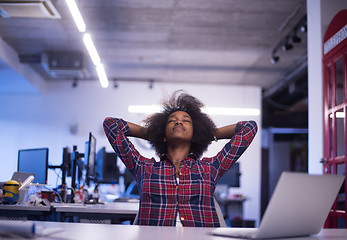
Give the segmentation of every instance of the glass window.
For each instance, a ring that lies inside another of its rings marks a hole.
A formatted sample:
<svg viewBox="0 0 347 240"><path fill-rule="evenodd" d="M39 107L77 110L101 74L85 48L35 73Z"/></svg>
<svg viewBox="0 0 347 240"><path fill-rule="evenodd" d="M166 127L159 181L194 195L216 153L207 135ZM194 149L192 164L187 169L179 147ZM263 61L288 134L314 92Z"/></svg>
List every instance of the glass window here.
<svg viewBox="0 0 347 240"><path fill-rule="evenodd" d="M342 185L337 198L337 209L345 211L346 210L345 207L344 200L345 196L344 185ZM345 175L345 165L342 163L337 165L337 175ZM343 222L342 226L344 224Z"/></svg>
<svg viewBox="0 0 347 240"><path fill-rule="evenodd" d="M338 218L337 221L337 228L346 228L346 220L342 218Z"/></svg>
<svg viewBox="0 0 347 240"><path fill-rule="evenodd" d="M336 112L336 131L337 135L336 138L337 152L337 156L344 156L345 154L345 140L344 121L345 113L343 109L342 109Z"/></svg>
<svg viewBox="0 0 347 240"><path fill-rule="evenodd" d="M332 158L336 157L334 155L334 150L333 146L334 140L333 142L334 137L333 132L333 127L334 113L331 113L329 119L329 141L330 139L329 143L330 157Z"/></svg>
<svg viewBox="0 0 347 240"><path fill-rule="evenodd" d="M333 103L332 100L332 95L333 91L331 90L333 90L332 85L332 68L331 65L328 69L328 82L329 86L328 88L328 92L329 96L328 94L329 104L329 108L331 108Z"/></svg>
<svg viewBox="0 0 347 240"><path fill-rule="evenodd" d="M344 89L343 72L343 58L340 58L335 64L335 70L336 88L336 105L340 104L344 102Z"/></svg>

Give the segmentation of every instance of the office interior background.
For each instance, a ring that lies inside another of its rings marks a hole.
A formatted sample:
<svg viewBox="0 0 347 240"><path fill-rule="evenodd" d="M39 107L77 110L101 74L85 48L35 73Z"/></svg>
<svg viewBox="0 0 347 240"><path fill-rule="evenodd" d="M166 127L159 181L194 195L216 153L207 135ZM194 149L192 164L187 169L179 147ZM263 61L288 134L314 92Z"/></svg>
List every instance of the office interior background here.
<svg viewBox="0 0 347 240"><path fill-rule="evenodd" d="M282 1L200 1L200 5L190 1L152 1L148 3L135 2L139 7L123 1L77 1L86 20L87 30L92 36L109 80L109 87L101 87L94 66L82 41L83 33L78 31L63 1L51 1L61 16L56 19L0 18L0 151L0 181L9 180L17 168L18 149L49 147L49 164L54 165L62 164L62 148L75 146L83 153L89 132L93 133L97 141L97 150L104 146L108 152L112 150L102 130L103 118L113 115L139 124L147 116L142 113L132 113L128 111L129 105L150 105L159 103L173 92L182 89L197 97L209 107L244 108L260 109L260 115L210 115L219 127L242 120L254 119L259 125L258 134L249 148L240 160L240 187L231 189L235 193L240 193L247 197L243 207L244 219L254 219L258 225L265 204L281 171L290 170L291 156L296 155L290 150L298 149L300 157L308 162L299 166L311 173L322 173L321 159L323 154L322 51L322 40L328 25L337 12L347 8L347 1L335 0ZM57 52L83 52L83 75L58 77L49 73L42 62L42 53ZM283 52L282 43L297 28L307 23L307 31L297 32L302 41L293 45L293 49ZM135 145L144 156L155 156L154 152L145 142L134 140ZM48 188L60 184L59 171L49 170ZM210 156L216 153L225 142L212 143L205 155ZM275 65L269 59L279 56ZM267 14L266 21L259 20Z"/></svg>

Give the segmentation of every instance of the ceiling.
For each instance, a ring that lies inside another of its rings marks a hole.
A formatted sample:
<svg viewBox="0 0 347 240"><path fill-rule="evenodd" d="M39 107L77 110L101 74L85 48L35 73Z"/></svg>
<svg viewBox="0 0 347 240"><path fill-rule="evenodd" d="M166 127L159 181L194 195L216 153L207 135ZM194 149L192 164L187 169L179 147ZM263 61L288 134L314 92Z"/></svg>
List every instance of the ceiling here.
<svg viewBox="0 0 347 240"><path fill-rule="evenodd" d="M125 81L174 82L250 85L260 86L263 90L263 125L278 127L307 127L307 46L306 33L298 30L297 34L301 39L301 43L293 43L293 49L283 52L281 46L286 36L292 33L295 27L301 25L306 14L306 0L164 0L152 0L148 1L136 0L81 0L77 3L87 26L87 30L91 35L104 66L112 87ZM94 67L82 41L82 34L78 31L64 0L51 0L61 18L44 18L20 17L0 18L0 37L15 50L21 62L31 67L47 81L98 81ZM43 66L43 53L48 53L50 57L54 53L63 53L71 59L77 57L76 52L83 54L83 64L78 71L55 77ZM277 46L279 59L275 65L270 62L272 52Z"/></svg>

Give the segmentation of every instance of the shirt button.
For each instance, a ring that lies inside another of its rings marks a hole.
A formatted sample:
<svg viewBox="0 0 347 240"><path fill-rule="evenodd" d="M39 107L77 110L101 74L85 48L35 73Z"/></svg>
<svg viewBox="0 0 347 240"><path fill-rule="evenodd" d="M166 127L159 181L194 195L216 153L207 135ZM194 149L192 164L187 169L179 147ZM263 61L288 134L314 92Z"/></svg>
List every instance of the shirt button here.
<svg viewBox="0 0 347 240"><path fill-rule="evenodd" d="M177 200L176 205L178 205L178 201Z"/></svg>
<svg viewBox="0 0 347 240"><path fill-rule="evenodd" d="M180 218L182 221L186 219L183 217Z"/></svg>
<svg viewBox="0 0 347 240"><path fill-rule="evenodd" d="M179 175L182 175L182 172L179 172Z"/></svg>
<svg viewBox="0 0 347 240"><path fill-rule="evenodd" d="M180 187L177 185L176 188L177 189Z"/></svg>

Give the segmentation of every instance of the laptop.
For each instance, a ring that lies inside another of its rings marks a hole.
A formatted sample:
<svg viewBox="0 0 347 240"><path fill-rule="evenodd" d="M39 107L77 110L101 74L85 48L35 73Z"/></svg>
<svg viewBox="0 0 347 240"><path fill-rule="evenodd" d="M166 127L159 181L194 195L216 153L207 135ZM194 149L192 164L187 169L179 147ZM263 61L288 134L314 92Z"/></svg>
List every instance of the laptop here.
<svg viewBox="0 0 347 240"><path fill-rule="evenodd" d="M211 233L215 235L239 238L271 238L294 237L311 235L316 234L321 230L335 200L344 180L344 176L338 175L310 175L305 173L283 172L280 177L270 201L262 219L259 228L215 228Z"/></svg>
<svg viewBox="0 0 347 240"><path fill-rule="evenodd" d="M12 176L11 180L16 180L17 182L22 184L29 176L35 176L35 174L34 173L20 172L14 172Z"/></svg>

